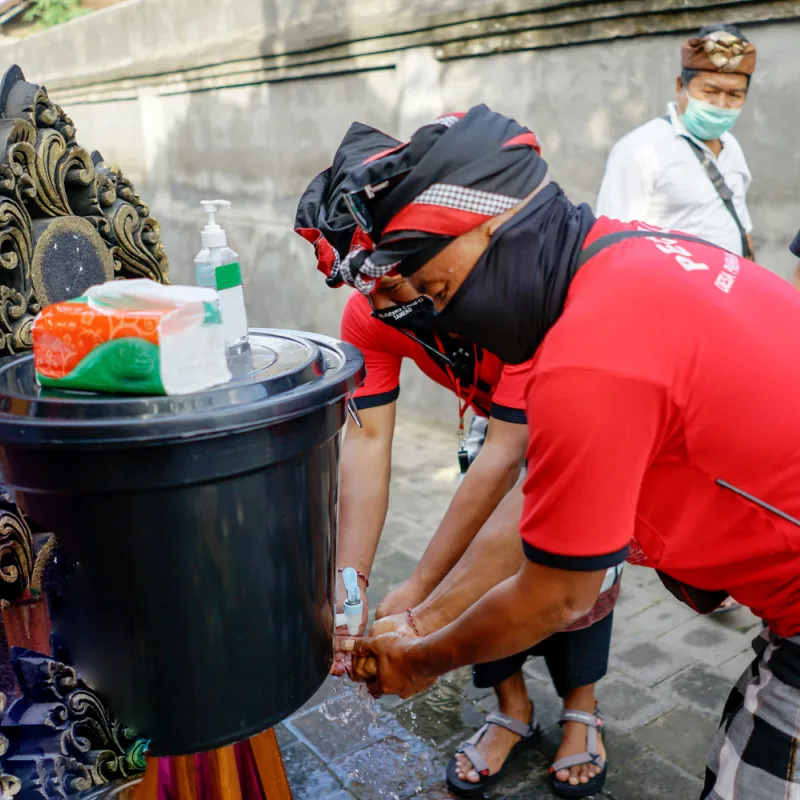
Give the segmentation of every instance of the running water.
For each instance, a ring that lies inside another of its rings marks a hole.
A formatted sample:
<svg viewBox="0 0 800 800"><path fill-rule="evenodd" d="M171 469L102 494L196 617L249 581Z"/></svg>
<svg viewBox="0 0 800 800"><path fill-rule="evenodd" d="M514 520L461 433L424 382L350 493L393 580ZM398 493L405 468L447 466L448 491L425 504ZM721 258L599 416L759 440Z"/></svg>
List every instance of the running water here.
<svg viewBox="0 0 800 800"><path fill-rule="evenodd" d="M372 697L364 684L355 684L345 678L336 679L329 696L317 709L325 719L341 727L341 734L351 740L354 753L346 761L352 765L346 774L347 783L351 786L369 787L373 796L386 800L399 800L400 796L419 795L439 776L440 768L434 767L432 748L436 746L435 740L422 737L417 729L417 713L410 707L403 716L404 728ZM447 711L454 701L449 690L439 699L440 690L436 689L429 696L437 713Z"/></svg>
<svg viewBox="0 0 800 800"><path fill-rule="evenodd" d="M330 697L319 706L319 710L328 721L335 722L346 725L359 716L366 716L370 723L377 723L379 719L379 708L374 699L369 693L366 683L354 683L345 678L340 678L335 681Z"/></svg>

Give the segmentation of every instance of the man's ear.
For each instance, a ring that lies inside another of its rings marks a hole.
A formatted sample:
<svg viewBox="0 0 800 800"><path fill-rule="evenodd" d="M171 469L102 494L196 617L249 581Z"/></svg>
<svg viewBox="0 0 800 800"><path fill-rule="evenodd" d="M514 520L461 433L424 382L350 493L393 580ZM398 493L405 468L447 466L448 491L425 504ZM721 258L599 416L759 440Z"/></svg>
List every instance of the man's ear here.
<svg viewBox="0 0 800 800"><path fill-rule="evenodd" d="M686 87L685 88L684 82L682 76L679 75L676 80L676 91L679 95L684 91Z"/></svg>

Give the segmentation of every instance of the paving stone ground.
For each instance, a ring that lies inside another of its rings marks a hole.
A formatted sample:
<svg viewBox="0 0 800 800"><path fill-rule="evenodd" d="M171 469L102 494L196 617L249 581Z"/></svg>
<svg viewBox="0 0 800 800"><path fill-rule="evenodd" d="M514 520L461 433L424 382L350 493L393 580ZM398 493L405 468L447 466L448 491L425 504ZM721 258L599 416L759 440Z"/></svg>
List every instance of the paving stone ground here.
<svg viewBox="0 0 800 800"><path fill-rule="evenodd" d="M601 797L611 800L698 800L706 752L729 689L749 663L750 644L761 624L749 611L739 610L722 616L699 617L669 595L652 571L627 565L615 615L609 673L597 690L605 721L610 774ZM413 796L438 800L450 797L443 782L445 765L459 743L480 724L485 714L494 708L494 693L473 689L468 667L442 678L432 691L407 701L384 697L376 704L346 680L329 679L316 696L277 730L295 800L402 800ZM395 437L390 511L367 595L371 611L388 590L409 576L443 515L457 486L456 446L449 432L405 420L399 422ZM558 742L560 704L541 659L530 659L525 668L530 695L538 707L544 733L538 745L514 761L506 777L487 794L488 798L552 798L547 771Z"/></svg>

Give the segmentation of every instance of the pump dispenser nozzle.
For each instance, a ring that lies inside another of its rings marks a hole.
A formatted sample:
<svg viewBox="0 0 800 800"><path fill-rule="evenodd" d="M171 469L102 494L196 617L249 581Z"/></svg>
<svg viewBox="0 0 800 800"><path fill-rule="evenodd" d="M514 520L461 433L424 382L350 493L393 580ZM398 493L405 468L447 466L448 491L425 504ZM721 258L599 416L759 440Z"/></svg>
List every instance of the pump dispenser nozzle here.
<svg viewBox="0 0 800 800"><path fill-rule="evenodd" d="M341 572L346 593L343 609L344 613L337 615L336 622L337 626L346 625L349 635L354 636L358 635L361 625L363 610L363 604L358 583L358 573L352 568L346 568Z"/></svg>
<svg viewBox="0 0 800 800"><path fill-rule="evenodd" d="M231 205L230 201L220 200L212 201L200 201L204 211L208 216L208 222L201 234L202 245L209 248L227 246L227 241L225 231L216 223L216 216L219 211L229 209Z"/></svg>

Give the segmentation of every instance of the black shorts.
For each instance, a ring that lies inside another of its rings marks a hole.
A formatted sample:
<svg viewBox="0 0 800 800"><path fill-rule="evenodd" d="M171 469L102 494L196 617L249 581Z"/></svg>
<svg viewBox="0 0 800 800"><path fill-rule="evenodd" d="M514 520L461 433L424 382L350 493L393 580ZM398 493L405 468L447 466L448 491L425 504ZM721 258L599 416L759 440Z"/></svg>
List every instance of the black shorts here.
<svg viewBox="0 0 800 800"><path fill-rule="evenodd" d="M529 656L540 656L544 658L558 695L563 697L572 690L598 682L607 672L613 616L613 612L589 627L581 630L556 633L527 651L507 658L473 667L473 677L475 688L487 688L499 685L521 669Z"/></svg>

